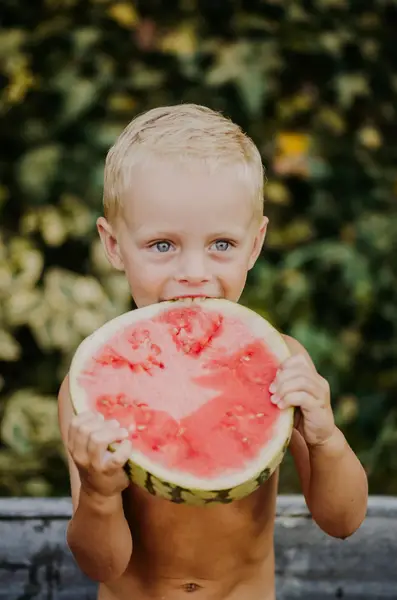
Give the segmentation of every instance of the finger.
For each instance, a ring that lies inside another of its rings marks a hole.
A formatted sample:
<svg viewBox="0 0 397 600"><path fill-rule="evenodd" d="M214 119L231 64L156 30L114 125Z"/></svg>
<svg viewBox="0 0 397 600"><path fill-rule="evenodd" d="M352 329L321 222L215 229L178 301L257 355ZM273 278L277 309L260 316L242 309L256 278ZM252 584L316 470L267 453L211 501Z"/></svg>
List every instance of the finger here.
<svg viewBox="0 0 397 600"><path fill-rule="evenodd" d="M318 402L315 397L310 394L301 391L297 391L288 394L281 399L276 400L278 401L273 401L280 409L284 409L292 407L300 407L302 411L311 410L316 407L318 407Z"/></svg>
<svg viewBox="0 0 397 600"><path fill-rule="evenodd" d="M310 378L304 375L296 375L295 377L282 380L281 377L276 383L274 387L274 395L281 399L290 393L295 392L305 392L310 394L315 397L322 395L322 390L317 382Z"/></svg>
<svg viewBox="0 0 397 600"><path fill-rule="evenodd" d="M106 452L103 462L106 472L108 473L123 467L131 455L133 447L132 443L129 439L125 439L119 444L114 452Z"/></svg>
<svg viewBox="0 0 397 600"><path fill-rule="evenodd" d="M92 422L104 421L104 416L99 413L89 411L85 411L76 415L75 415L71 421L71 431L80 429L79 428L83 425L87 423Z"/></svg>
<svg viewBox="0 0 397 600"><path fill-rule="evenodd" d="M320 399L325 398L329 398L330 394L330 387L329 382L316 371L305 370L305 371L294 369L287 371L279 372L274 381L269 387L269 392L278 395L282 395L281 388L287 386L287 390L291 392L290 385L292 385L297 390L307 391Z"/></svg>
<svg viewBox="0 0 397 600"><path fill-rule="evenodd" d="M101 470L105 454L109 446L118 442L124 441L128 436L128 431L117 424L108 425L110 426L95 431L90 435L87 446L87 452L91 465L97 470Z"/></svg>
<svg viewBox="0 0 397 600"><path fill-rule="evenodd" d="M316 371L315 367L312 361L309 357L302 353L298 353L290 356L280 365L280 371L288 370L293 367L304 368L309 367L311 371Z"/></svg>
<svg viewBox="0 0 397 600"><path fill-rule="evenodd" d="M313 378L313 374L309 371L303 371L303 369L294 367L289 370L281 371L280 369L277 373L273 381L269 387L269 391L271 394L278 393L278 389L280 385L288 381L295 381L303 377Z"/></svg>
<svg viewBox="0 0 397 600"><path fill-rule="evenodd" d="M71 421L68 432L68 447L69 451L73 454L76 446L76 442L81 436L84 431L90 431L91 426L95 423L100 423L101 419L94 413L86 411L88 412L81 413L75 416Z"/></svg>
<svg viewBox="0 0 397 600"><path fill-rule="evenodd" d="M79 423L75 428L71 438L70 452L76 463L81 466L88 466L89 462L88 445L90 437L98 431L100 431L104 426L103 420L93 418Z"/></svg>
<svg viewBox="0 0 397 600"><path fill-rule="evenodd" d="M298 364L293 364L287 367L279 368L276 374L275 381L281 381L304 375L311 378L319 376L316 370L311 369L308 365Z"/></svg>

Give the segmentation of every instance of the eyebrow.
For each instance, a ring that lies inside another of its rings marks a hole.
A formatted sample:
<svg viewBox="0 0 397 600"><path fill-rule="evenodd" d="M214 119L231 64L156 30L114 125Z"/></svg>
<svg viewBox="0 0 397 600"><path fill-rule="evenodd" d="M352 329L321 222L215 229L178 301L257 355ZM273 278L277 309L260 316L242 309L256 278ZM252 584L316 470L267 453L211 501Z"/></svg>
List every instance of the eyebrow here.
<svg viewBox="0 0 397 600"><path fill-rule="evenodd" d="M139 228L136 232L137 237L144 238L164 238L173 237L175 234L175 232L162 230L152 229L150 229L142 227L143 228Z"/></svg>
<svg viewBox="0 0 397 600"><path fill-rule="evenodd" d="M213 232L209 237L214 238L238 238L243 236L246 232L245 228L240 227L239 228L229 229L227 229L220 231Z"/></svg>
<svg viewBox="0 0 397 600"><path fill-rule="evenodd" d="M141 227L136 232L136 236L144 238L165 238L172 237L179 234L179 232L174 232L170 230L162 230L152 229ZM240 237L244 235L246 231L244 228L240 227L239 228L219 230L211 233L206 237L215 239L217 238Z"/></svg>

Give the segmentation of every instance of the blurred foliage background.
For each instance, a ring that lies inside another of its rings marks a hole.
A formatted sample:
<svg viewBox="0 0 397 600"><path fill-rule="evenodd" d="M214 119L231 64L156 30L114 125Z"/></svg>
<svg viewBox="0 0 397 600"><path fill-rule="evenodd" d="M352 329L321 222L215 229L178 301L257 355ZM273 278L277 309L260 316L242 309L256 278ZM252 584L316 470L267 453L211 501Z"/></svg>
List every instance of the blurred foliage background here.
<svg viewBox="0 0 397 600"><path fill-rule="evenodd" d="M69 493L67 473L59 439L56 395L77 344L96 327L131 306L128 290L121 275L111 271L104 259L95 230L95 218L100 214L104 157L118 133L135 114L155 106L185 101L202 103L221 110L240 123L259 145L267 171L266 210L271 220L265 251L251 277L243 301L270 318L276 326L300 340L312 355L320 372L331 382L336 419L368 470L371 493L397 494L397 415L397 207L397 84L396 3L383 0L166 0L125 1L97 0L2 0L0 42L0 140L2 149L0 167L0 495L60 495ZM282 468L281 491L299 491L289 459Z"/></svg>

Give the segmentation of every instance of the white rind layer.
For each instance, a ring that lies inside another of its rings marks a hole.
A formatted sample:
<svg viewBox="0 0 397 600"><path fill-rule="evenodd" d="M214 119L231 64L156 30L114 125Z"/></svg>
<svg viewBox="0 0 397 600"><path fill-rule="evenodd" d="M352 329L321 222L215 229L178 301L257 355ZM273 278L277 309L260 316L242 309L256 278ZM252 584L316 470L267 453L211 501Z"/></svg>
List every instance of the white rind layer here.
<svg viewBox="0 0 397 600"><path fill-rule="evenodd" d="M207 479L200 478L185 472L175 472L153 462L140 452L135 450L131 454L129 461L136 464L148 472L162 480L186 489L208 491L220 490L233 488L256 478L268 465L273 470L277 467L278 457L282 458L286 443L289 441L293 425L293 417L294 411L291 409L281 410L279 418L275 425L275 435L266 445L256 459L247 463L243 471ZM98 349L119 331L137 322L154 317L164 311L186 306L186 299L176 301L164 302L127 312L106 323L84 340L78 347L72 360L69 376L70 394L72 403L76 414L91 409L84 388L78 384L78 379L84 366ZM290 354L289 349L279 332L262 317L250 309L239 304L221 299L206 299L201 301L206 309L218 311L224 314L243 319L244 323L258 338L262 338L268 347L278 360L282 363Z"/></svg>

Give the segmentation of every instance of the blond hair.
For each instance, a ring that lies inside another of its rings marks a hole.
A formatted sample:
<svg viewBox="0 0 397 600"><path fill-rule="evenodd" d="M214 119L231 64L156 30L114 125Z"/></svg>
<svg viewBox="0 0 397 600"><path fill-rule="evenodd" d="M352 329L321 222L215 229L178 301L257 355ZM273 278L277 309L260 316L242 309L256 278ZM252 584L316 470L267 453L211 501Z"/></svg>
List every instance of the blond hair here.
<svg viewBox="0 0 397 600"><path fill-rule="evenodd" d="M242 130L239 126L218 112L206 107L194 104L181 104L152 109L134 118L125 128L107 154L105 166L103 200L105 217L111 221L116 219L122 207L124 196L131 186L133 167L153 158L170 158L183 162L199 160L211 169L224 166L231 166L247 185L251 196L255 204L255 210L262 215L263 203L264 171L259 151L253 141Z"/></svg>

